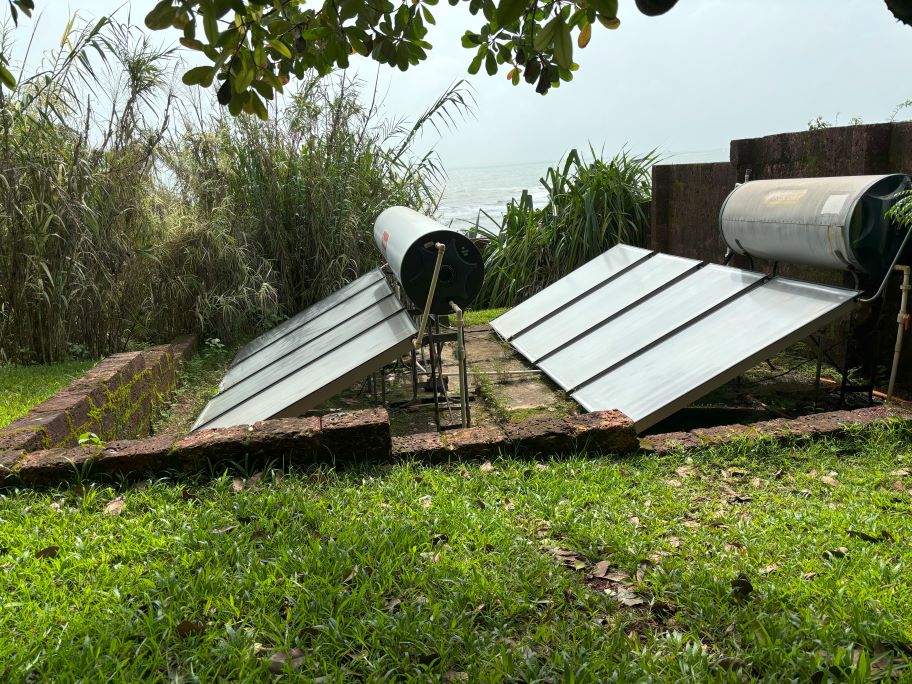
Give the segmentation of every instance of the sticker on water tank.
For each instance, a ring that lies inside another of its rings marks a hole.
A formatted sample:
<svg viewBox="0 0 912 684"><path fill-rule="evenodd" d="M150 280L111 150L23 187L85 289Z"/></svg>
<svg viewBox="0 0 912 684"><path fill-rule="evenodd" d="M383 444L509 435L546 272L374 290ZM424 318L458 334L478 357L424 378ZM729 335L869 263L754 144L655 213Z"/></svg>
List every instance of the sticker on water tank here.
<svg viewBox="0 0 912 684"><path fill-rule="evenodd" d="M799 203L807 193L806 189L800 190L775 190L767 194L764 198L765 205L795 205Z"/></svg>
<svg viewBox="0 0 912 684"><path fill-rule="evenodd" d="M848 192L847 193L833 194L829 196L823 205L820 211L820 215L841 214L846 200L849 196Z"/></svg>

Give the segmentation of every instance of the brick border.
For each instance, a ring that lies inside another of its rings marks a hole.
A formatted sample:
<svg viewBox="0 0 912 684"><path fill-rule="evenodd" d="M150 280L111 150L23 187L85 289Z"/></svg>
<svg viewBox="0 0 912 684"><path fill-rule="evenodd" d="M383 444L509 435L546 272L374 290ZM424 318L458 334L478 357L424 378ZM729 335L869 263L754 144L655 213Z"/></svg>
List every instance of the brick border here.
<svg viewBox="0 0 912 684"><path fill-rule="evenodd" d="M76 446L81 433L92 432L105 440L141 437L149 434L152 408L174 388L178 367L191 357L196 349L196 336L184 336L170 343L135 352L120 353L107 357L55 395L32 409L29 413L0 430L0 467L8 467L24 453L51 448Z"/></svg>
<svg viewBox="0 0 912 684"><path fill-rule="evenodd" d="M86 469L98 474L133 477L172 472L198 473L229 467L233 464L261 467L271 462L280 467L321 463L387 461L393 458L408 457L431 460L442 458L492 457L503 451L531 454L565 453L583 448L614 453L629 452L639 448L632 421L617 411L592 413L552 420L539 420L505 428L471 428L399 438L392 438L387 410L378 408L317 417L267 420L252 425L204 430L185 436L161 435L149 439L115 441L103 446L66 447L16 454L0 466L0 483L45 486L61 482Z"/></svg>
<svg viewBox="0 0 912 684"><path fill-rule="evenodd" d="M769 438L784 441L800 438L812 439L844 433L847 427L875 424L894 419L912 420L912 410L893 405L808 415L792 420L779 419L748 425L733 425L637 438L632 421L618 411L595 412L556 419L545 419L501 427L480 427L392 438L388 413L381 408L304 418L267 420L248 426L203 430L187 436L163 435L143 440L114 441L102 447L86 446L7 454L0 459L0 485L47 486L64 481L87 468L94 474L135 478L172 472L199 473L224 469L243 462L247 467L262 467L270 463L283 468L300 465L387 461L399 458L412 458L433 462L439 460L494 457L502 453L529 455L550 455L583 451L620 454L641 450L658 454L724 444L745 439Z"/></svg>
<svg viewBox="0 0 912 684"><path fill-rule="evenodd" d="M802 438L813 439L844 434L847 428L886 422L893 419L912 420L912 409L896 404L883 404L875 407L810 414L793 419L777 419L745 425L738 424L697 429L687 432L677 432L641 437L641 448L660 454L681 450L689 450L721 445L745 439L760 439L764 438L785 441Z"/></svg>

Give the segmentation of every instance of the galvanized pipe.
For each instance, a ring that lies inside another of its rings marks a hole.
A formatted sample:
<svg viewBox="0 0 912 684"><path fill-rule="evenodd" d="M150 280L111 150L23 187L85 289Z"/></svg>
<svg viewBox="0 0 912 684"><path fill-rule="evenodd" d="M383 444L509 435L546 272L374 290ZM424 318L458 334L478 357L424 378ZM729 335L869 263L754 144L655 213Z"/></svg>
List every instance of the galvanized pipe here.
<svg viewBox="0 0 912 684"><path fill-rule="evenodd" d="M911 288L912 290L912 267L905 265L900 266L894 266L894 269L903 273L903 278L901 288L901 302L897 320L898 325L893 360L886 398L891 399L893 394L903 342L904 333L908 320L908 295Z"/></svg>
<svg viewBox="0 0 912 684"><path fill-rule="evenodd" d="M420 348L423 344L424 333L436 289L438 279L446 247L443 243L434 243L437 250L437 256L430 285L430 288L421 319L417 337L415 341L415 349Z"/></svg>
<svg viewBox="0 0 912 684"><path fill-rule="evenodd" d="M464 314L461 308L455 302L451 301L449 303L451 307L456 314L456 321L457 341L456 354L458 365L459 375L462 428L470 427L469 403L467 381L467 371L465 347L464 334Z"/></svg>

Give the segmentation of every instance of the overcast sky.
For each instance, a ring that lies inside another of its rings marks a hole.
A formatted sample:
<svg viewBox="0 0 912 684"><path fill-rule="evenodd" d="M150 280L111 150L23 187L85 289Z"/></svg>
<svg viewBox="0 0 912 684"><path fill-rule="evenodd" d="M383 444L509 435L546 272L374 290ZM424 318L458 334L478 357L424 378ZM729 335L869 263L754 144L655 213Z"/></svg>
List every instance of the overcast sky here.
<svg viewBox="0 0 912 684"><path fill-rule="evenodd" d="M820 116L846 124L855 115L868 122L885 121L897 104L912 97L904 72L912 57L912 28L897 23L879 0L680 0L679 6L661 18L640 16L632 0L620 0L621 29L612 32L596 27L588 48L574 51L580 67L574 80L542 97L524 83L514 88L506 79L507 67L495 76L465 74L473 53L461 47L459 39L464 29L482 24L462 6L453 9L444 1L434 9L438 22L428 36L434 46L427 61L405 73L384 66L378 70L388 112L394 115L415 118L454 80L466 77L475 89L476 115L438 141L437 149L447 167L555 161L573 147L597 147L611 154L626 145L638 153L655 148L673 161L727 160L729 139L806 129L808 121ZM111 12L118 4L99 0L35 0L41 18L34 50L56 46L72 11L87 19ZM130 11L139 25L155 0L125 1L120 18ZM353 66L362 76L374 80L377 65L360 58ZM20 44L26 40L32 23L25 19L16 35ZM176 42L176 31L162 35Z"/></svg>

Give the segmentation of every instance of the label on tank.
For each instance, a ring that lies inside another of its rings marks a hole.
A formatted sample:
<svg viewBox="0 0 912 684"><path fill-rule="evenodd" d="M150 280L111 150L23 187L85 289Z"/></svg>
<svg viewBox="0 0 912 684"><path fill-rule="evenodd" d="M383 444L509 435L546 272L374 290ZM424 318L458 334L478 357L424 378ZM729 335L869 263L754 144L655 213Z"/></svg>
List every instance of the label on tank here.
<svg viewBox="0 0 912 684"><path fill-rule="evenodd" d="M835 214L841 214L845 202L849 195L848 193L841 193L839 194L833 194L829 196L823 205L820 211L820 215Z"/></svg>
<svg viewBox="0 0 912 684"><path fill-rule="evenodd" d="M764 203L768 205L795 205L799 203L807 193L806 189L800 190L776 190L769 193L764 197Z"/></svg>

